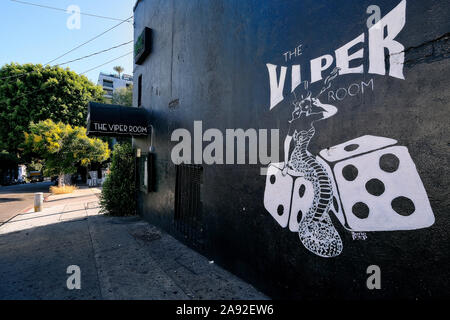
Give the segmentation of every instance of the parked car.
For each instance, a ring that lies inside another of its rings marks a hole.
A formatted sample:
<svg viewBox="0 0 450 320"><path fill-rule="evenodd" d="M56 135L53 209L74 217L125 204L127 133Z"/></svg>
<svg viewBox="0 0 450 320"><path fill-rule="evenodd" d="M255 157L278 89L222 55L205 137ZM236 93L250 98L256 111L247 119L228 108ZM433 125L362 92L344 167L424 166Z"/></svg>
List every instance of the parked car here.
<svg viewBox="0 0 450 320"><path fill-rule="evenodd" d="M43 182L44 181L44 177L41 171L30 171L29 174L29 179L31 183L39 182Z"/></svg>

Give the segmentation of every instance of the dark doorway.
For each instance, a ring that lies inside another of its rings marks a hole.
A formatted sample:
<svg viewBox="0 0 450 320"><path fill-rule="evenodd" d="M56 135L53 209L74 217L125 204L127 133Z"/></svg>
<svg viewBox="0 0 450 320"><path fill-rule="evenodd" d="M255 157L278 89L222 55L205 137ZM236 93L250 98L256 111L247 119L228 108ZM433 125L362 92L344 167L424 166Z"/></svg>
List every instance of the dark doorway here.
<svg viewBox="0 0 450 320"><path fill-rule="evenodd" d="M177 231L190 243L197 247L203 247L203 235L202 212L201 189L203 174L203 168L198 165L190 165L183 164L176 166L176 184L175 199L174 224Z"/></svg>

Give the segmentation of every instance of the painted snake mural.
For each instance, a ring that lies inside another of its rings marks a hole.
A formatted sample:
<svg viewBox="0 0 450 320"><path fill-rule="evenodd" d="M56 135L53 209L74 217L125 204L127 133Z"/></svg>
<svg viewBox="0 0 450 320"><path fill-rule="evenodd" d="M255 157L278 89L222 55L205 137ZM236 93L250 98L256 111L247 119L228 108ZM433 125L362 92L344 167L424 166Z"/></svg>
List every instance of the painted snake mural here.
<svg viewBox="0 0 450 320"><path fill-rule="evenodd" d="M308 83L304 82L307 94L298 100L294 90L293 110L288 132L284 142L284 162L270 164L267 175L264 203L265 207L283 228L289 226L290 231L298 233L301 242L306 249L318 256L327 258L336 257L343 252L343 242L330 217L330 213L334 214L345 229L352 232L407 230L418 229L428 227L434 223L434 216L425 189L406 147L398 146L396 140L387 138L366 135L323 150L317 155L312 155L309 151L309 145L315 134L315 122L330 118L336 114L338 110L334 105L320 103L319 96L330 88L332 82L339 74L339 68L335 68L325 80L320 93L314 98L308 88ZM398 179L408 187L397 191ZM401 202L410 206L406 213L397 203ZM383 188L375 190L370 187L375 183ZM383 164L389 157L391 165ZM295 147L290 151L292 142ZM349 174L349 167L354 174ZM409 179L408 183L403 182Z"/></svg>
<svg viewBox="0 0 450 320"><path fill-rule="evenodd" d="M292 72L291 89L294 99L291 104L294 108L289 124L289 131L284 142L284 162L279 162L277 157L266 169L266 184L264 194L264 207L281 227L298 234L301 242L306 249L319 257L337 257L343 252L343 242L337 230L352 232L353 240L367 240L366 232L413 230L431 227L435 221L433 210L416 166L406 146L399 145L398 141L391 138L366 134L324 149L314 156L309 151L309 145L315 134L315 123L333 116L339 111L335 106L322 103L318 98L327 91L330 102L331 83L339 76L354 73L364 73L364 67L350 68L348 62L357 58L348 56L348 49L358 43L364 43L365 33L335 51L335 57L328 55L311 60L311 84L322 80L322 73L335 63L335 67L323 82L322 89L315 97L310 93L308 81L301 82L301 64L295 64L290 67ZM404 54L391 54L389 68L386 66L384 53L387 48L391 52L403 52L403 45L394 39L406 24L406 1L404 0L375 24L368 24L369 53L369 66L368 73L404 79L403 68ZM279 65L279 76L276 65L267 62L270 90L270 111L284 100L285 83L288 67ZM329 215L335 216L343 228L336 229ZM359 59L363 56L365 50L359 49ZM376 132L378 128L374 127L370 130ZM337 103L341 100L332 98ZM294 144L292 152L290 146Z"/></svg>
<svg viewBox="0 0 450 320"><path fill-rule="evenodd" d="M284 166L283 175L286 175L288 169L295 171L312 183L314 191L314 199L312 205L299 224L299 236L302 243L307 249L316 254L323 257L334 257L338 255L342 252L343 246L341 239L329 216L329 211L333 203L333 193L330 179L324 168L308 150L309 144L315 133L314 122L329 118L337 113L337 108L331 105L321 103L318 98L312 98L309 91L306 97L293 102L294 110L292 113L292 118L289 122L289 131L285 140L285 159L288 159ZM335 69L330 76L326 79L324 88L329 87L332 80L338 75L339 69ZM296 146L289 157L289 150L293 139ZM326 90L322 89L319 95Z"/></svg>

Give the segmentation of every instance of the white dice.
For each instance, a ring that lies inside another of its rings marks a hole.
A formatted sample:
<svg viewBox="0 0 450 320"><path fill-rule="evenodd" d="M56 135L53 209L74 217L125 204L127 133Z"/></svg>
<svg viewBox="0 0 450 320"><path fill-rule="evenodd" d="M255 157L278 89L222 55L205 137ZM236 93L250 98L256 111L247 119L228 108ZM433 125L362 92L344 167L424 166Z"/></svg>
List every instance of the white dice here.
<svg viewBox="0 0 450 320"><path fill-rule="evenodd" d="M274 163L269 166L266 178L266 185L264 197L264 205L266 209L284 229L288 224L290 213L293 179L290 175L283 175L282 173L283 163Z"/></svg>
<svg viewBox="0 0 450 320"><path fill-rule="evenodd" d="M336 214L341 223L348 229L354 231L380 231L409 230L430 227L434 222L434 216L425 189L407 148L402 146L391 146L397 143L393 139L371 136L364 136L322 151L317 158L332 174L331 179L336 181L333 187L337 189L335 194L342 206Z"/></svg>
<svg viewBox="0 0 450 320"><path fill-rule="evenodd" d="M289 222L289 227L290 231L295 232L299 232L299 224L305 216L313 203L314 197L314 191L312 183L308 181L302 177L299 177L295 180L293 189L292 200L291 212Z"/></svg>
<svg viewBox="0 0 450 320"><path fill-rule="evenodd" d="M396 146L397 141L392 139L367 135L321 151L317 157L317 161L323 165L331 181L333 196L333 203L329 213L334 213L340 222L346 229L357 232L380 231L409 230L425 228L434 224L435 219L426 192L415 165L406 147L402 146ZM269 166L266 179L266 187L264 197L264 205L267 210L283 228L289 227L290 231L297 232L301 221L313 204L314 198L313 184L297 173L290 170L283 177L282 170L285 163L274 163Z"/></svg>
<svg viewBox="0 0 450 320"><path fill-rule="evenodd" d="M289 170L286 175L281 174L285 163L272 163L267 170L266 185L264 197L264 205L266 209L281 226L285 229L289 224L289 229L293 232L299 232L299 223L311 206L314 198L314 192L312 183L306 180L296 172Z"/></svg>
<svg viewBox="0 0 450 320"><path fill-rule="evenodd" d="M393 139L368 135L363 136L346 142L321 151L319 155L328 162L336 162L351 157L372 151L392 145L396 144L398 142Z"/></svg>

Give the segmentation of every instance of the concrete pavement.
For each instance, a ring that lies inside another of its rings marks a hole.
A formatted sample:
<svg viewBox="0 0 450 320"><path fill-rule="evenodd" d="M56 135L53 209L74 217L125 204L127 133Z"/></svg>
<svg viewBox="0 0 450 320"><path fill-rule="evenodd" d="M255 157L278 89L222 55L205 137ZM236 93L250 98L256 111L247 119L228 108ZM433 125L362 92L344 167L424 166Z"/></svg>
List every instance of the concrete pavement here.
<svg viewBox="0 0 450 320"><path fill-rule="evenodd" d="M136 217L109 217L99 213L98 198L99 189L83 188L68 196L50 196L44 207L43 212L21 214L0 227L0 299L268 299L265 296L249 285L192 250L161 230ZM69 265L78 265L81 270L81 290L67 290L66 280L70 275L66 272Z"/></svg>

